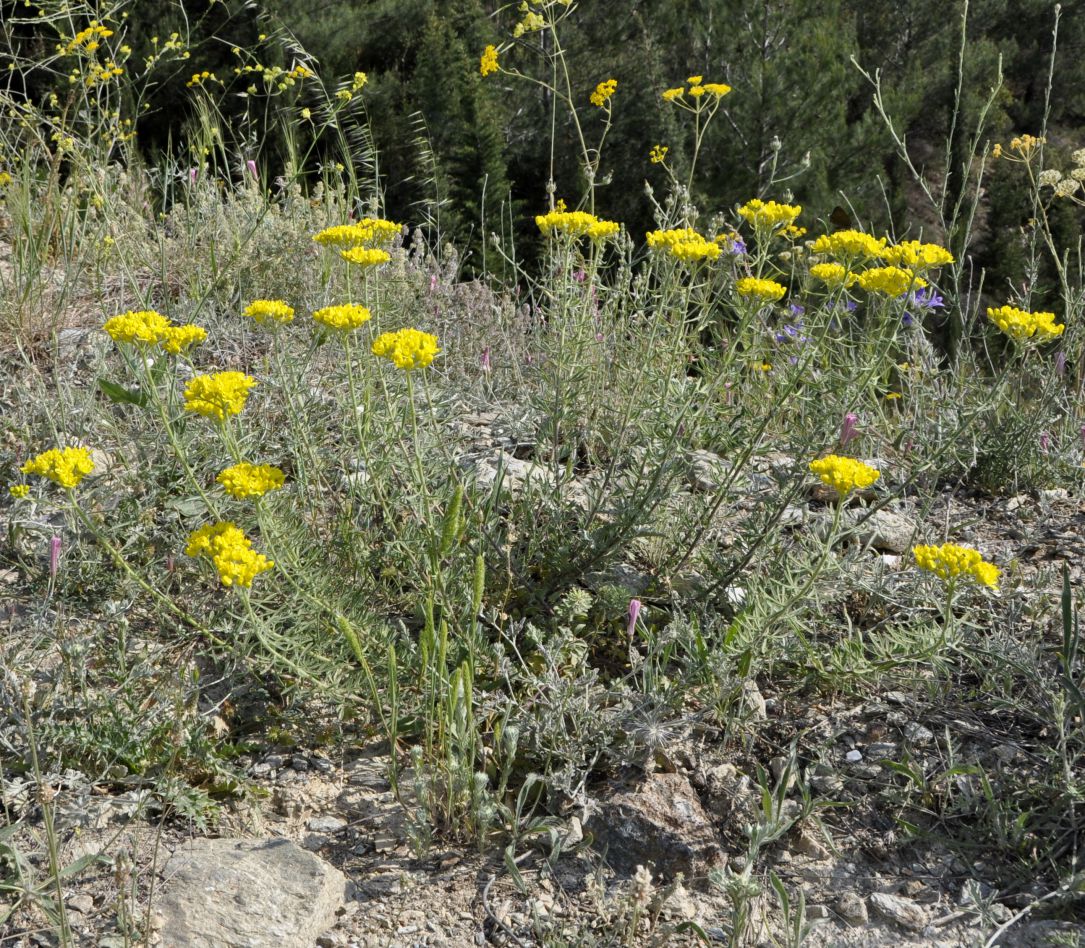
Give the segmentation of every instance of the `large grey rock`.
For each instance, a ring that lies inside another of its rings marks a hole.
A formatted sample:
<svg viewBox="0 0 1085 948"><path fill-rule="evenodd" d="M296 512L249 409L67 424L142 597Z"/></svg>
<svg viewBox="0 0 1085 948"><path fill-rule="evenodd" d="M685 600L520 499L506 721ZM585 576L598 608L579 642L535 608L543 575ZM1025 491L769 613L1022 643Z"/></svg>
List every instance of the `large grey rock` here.
<svg viewBox="0 0 1085 948"><path fill-rule="evenodd" d="M883 509L872 512L862 508L849 508L841 512L839 531L843 533L847 531L846 542L857 542L861 545L879 551L896 554L905 554L911 547L918 531L915 522L906 516ZM822 539L827 539L831 529L833 514L831 510L820 511L815 527L815 534Z"/></svg>
<svg viewBox="0 0 1085 948"><path fill-rule="evenodd" d="M870 904L880 915L896 923L906 929L914 931L923 931L928 921L928 916L922 907L912 900L899 896L887 893L875 893L870 896Z"/></svg>
<svg viewBox="0 0 1085 948"><path fill-rule="evenodd" d="M724 859L715 830L696 793L685 776L675 773L648 774L640 784L615 786L603 799L594 802L586 827L606 851L607 861L621 874L631 874L639 864L649 868L654 874L672 878L680 871L688 878L705 875L708 870L722 864Z"/></svg>
<svg viewBox="0 0 1085 948"><path fill-rule="evenodd" d="M342 873L289 840L276 838L260 840L198 840L176 850L165 869L166 882L155 908L161 916L161 948L311 948L317 937L335 924L337 910L343 905L346 882Z"/></svg>

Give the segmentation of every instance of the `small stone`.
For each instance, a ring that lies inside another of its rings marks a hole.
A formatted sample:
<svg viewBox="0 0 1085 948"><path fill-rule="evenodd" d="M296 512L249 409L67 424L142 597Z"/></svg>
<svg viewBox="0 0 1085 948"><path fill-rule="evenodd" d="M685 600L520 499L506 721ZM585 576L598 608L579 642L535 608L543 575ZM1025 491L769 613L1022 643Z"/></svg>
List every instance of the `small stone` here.
<svg viewBox="0 0 1085 948"><path fill-rule="evenodd" d="M845 758L848 763L860 763L863 759L863 755L859 750L854 749L846 753Z"/></svg>
<svg viewBox="0 0 1085 948"><path fill-rule="evenodd" d="M829 907L818 904L813 904L806 907L806 915L808 919L816 920L828 918L830 914Z"/></svg>
<svg viewBox="0 0 1085 948"><path fill-rule="evenodd" d="M872 760L878 760L890 758L897 754L897 745L887 742L876 742L868 745L866 751L868 758Z"/></svg>
<svg viewBox="0 0 1085 948"><path fill-rule="evenodd" d="M913 931L922 931L926 926L928 919L927 913L917 904L909 899L887 893L875 893L870 896L870 904L879 914L906 929Z"/></svg>
<svg viewBox="0 0 1085 948"><path fill-rule="evenodd" d="M305 758L296 756L291 759L290 765L292 769L298 772L307 772L310 768L309 761Z"/></svg>
<svg viewBox="0 0 1085 948"><path fill-rule="evenodd" d="M767 713L765 701L756 683L748 679L742 685L743 698L751 719L755 721L763 721L767 719ZM778 779L780 775L773 769L774 776ZM773 759L783 761L787 762L783 757Z"/></svg>
<svg viewBox="0 0 1085 948"><path fill-rule="evenodd" d="M802 830L792 842L792 849L796 852L814 859L824 859L828 857L829 853L819 840L809 831Z"/></svg>
<svg viewBox="0 0 1085 948"><path fill-rule="evenodd" d="M847 892L840 896L835 905L837 913L851 926L858 927L866 924L869 918L868 912L865 902L857 893Z"/></svg>
<svg viewBox="0 0 1085 948"><path fill-rule="evenodd" d="M328 833L333 834L337 833L343 829L348 825L347 821L341 818L333 816L319 816L309 820L306 827L311 831L318 833Z"/></svg>
<svg viewBox="0 0 1085 948"><path fill-rule="evenodd" d="M689 460L689 484L695 490L714 493L729 476L730 466L718 455L706 450L696 450L691 453Z"/></svg>
<svg viewBox="0 0 1085 948"><path fill-rule="evenodd" d="M94 908L94 900L88 893L79 893L67 901L67 906L72 909L83 914L88 914L92 912Z"/></svg>
<svg viewBox="0 0 1085 948"><path fill-rule="evenodd" d="M905 727L904 732L907 739L914 744L929 744L934 740L934 736L933 732L924 726L916 722L911 722Z"/></svg>

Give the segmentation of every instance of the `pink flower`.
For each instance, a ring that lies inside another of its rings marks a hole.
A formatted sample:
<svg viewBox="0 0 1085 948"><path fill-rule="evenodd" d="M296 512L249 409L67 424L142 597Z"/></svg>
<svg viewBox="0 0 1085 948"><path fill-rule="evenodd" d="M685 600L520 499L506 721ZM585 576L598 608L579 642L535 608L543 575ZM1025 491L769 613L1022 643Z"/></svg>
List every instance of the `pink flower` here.
<svg viewBox="0 0 1085 948"><path fill-rule="evenodd" d="M246 167L251 174L255 180L259 180L256 162L252 159L246 160Z"/></svg>
<svg viewBox="0 0 1085 948"><path fill-rule="evenodd" d="M195 186L198 176L199 170L196 166L189 169L188 176L190 186Z"/></svg>
<svg viewBox="0 0 1085 948"><path fill-rule="evenodd" d="M487 346L482 351L480 358L480 363L482 371L487 373L491 371L491 347Z"/></svg>
<svg viewBox="0 0 1085 948"><path fill-rule="evenodd" d="M842 424L839 438L841 447L846 446L850 440L858 436L857 423L859 419L857 414L849 412L845 414Z"/></svg>
<svg viewBox="0 0 1085 948"><path fill-rule="evenodd" d="M438 278L436 274L430 276L429 290L431 294L435 292L437 288L438 284Z"/></svg>
<svg viewBox="0 0 1085 948"><path fill-rule="evenodd" d="M638 618L642 605L639 599L630 599L628 614L627 636L631 637L633 636Z"/></svg>
<svg viewBox="0 0 1085 948"><path fill-rule="evenodd" d="M50 551L49 568L50 578L55 578L58 572L62 541L60 537L55 535L50 539Z"/></svg>
<svg viewBox="0 0 1085 948"><path fill-rule="evenodd" d="M1045 456L1048 452L1050 447L1050 434L1045 431L1040 434L1039 442L1041 451Z"/></svg>

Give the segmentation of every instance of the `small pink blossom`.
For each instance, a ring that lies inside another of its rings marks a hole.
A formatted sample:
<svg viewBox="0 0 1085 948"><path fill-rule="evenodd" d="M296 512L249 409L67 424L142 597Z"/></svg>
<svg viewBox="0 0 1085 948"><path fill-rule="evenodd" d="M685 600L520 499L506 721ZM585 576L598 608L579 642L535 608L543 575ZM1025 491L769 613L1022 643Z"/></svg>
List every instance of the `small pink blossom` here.
<svg viewBox="0 0 1085 948"><path fill-rule="evenodd" d="M630 599L628 614L627 634L631 637L633 636L642 605L639 599Z"/></svg>
<svg viewBox="0 0 1085 948"><path fill-rule="evenodd" d="M481 351L480 362L482 371L487 373L491 371L491 347L487 346Z"/></svg>
<svg viewBox="0 0 1085 948"><path fill-rule="evenodd" d="M195 186L198 177L199 171L198 167L193 167L189 169L188 178L190 186Z"/></svg>
<svg viewBox="0 0 1085 948"><path fill-rule="evenodd" d="M246 167L255 180L259 180L256 162L252 159L248 159L246 162Z"/></svg>
<svg viewBox="0 0 1085 948"><path fill-rule="evenodd" d="M842 424L839 438L841 447L845 446L854 438L858 436L857 424L859 419L857 414L849 412L845 414Z"/></svg>
<svg viewBox="0 0 1085 948"><path fill-rule="evenodd" d="M1041 452L1046 455L1049 451L1050 445L1050 434L1045 431L1040 434L1039 443Z"/></svg>
<svg viewBox="0 0 1085 948"><path fill-rule="evenodd" d="M51 578L55 578L58 573L62 542L60 536L54 535L50 541L49 573Z"/></svg>

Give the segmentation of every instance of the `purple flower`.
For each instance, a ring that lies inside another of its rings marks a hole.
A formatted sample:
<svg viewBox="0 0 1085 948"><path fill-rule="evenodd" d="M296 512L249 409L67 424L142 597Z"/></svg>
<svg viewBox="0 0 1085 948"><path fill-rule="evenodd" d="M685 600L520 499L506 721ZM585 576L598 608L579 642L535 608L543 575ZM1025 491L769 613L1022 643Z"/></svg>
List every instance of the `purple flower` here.
<svg viewBox="0 0 1085 948"><path fill-rule="evenodd" d="M486 346L482 351L480 358L480 363L482 371L487 373L491 371L491 346Z"/></svg>
<svg viewBox="0 0 1085 948"><path fill-rule="evenodd" d="M627 634L630 638L633 636L638 618L642 605L639 599L630 599L628 614Z"/></svg>
<svg viewBox="0 0 1085 948"><path fill-rule="evenodd" d="M585 282L586 278L586 271L582 268L578 268L573 274L574 279L577 283L581 283Z"/></svg>
<svg viewBox="0 0 1085 948"><path fill-rule="evenodd" d="M246 160L246 168L251 174L255 180L259 180L256 162L252 159Z"/></svg>
<svg viewBox="0 0 1085 948"><path fill-rule="evenodd" d="M1039 443L1041 452L1046 455L1049 451L1050 445L1050 434L1045 431L1040 434Z"/></svg>
<svg viewBox="0 0 1085 948"><path fill-rule="evenodd" d="M858 304L854 301L849 299L845 301L844 306L845 310L849 312L854 312L858 308Z"/></svg>
<svg viewBox="0 0 1085 948"><path fill-rule="evenodd" d="M911 328L915 323L915 319L911 313L907 311L904 311L901 322L903 326Z"/></svg>
<svg viewBox="0 0 1085 948"><path fill-rule="evenodd" d="M789 309L792 314L796 316L802 316L805 312L805 307L795 303L789 303ZM801 326L801 320L800 323Z"/></svg>
<svg viewBox="0 0 1085 948"><path fill-rule="evenodd" d="M911 295L911 301L916 307L929 310L940 309L945 307L943 298L932 286L914 291Z"/></svg>
<svg viewBox="0 0 1085 948"><path fill-rule="evenodd" d="M50 541L49 573L51 578L55 578L58 573L62 542L60 536L54 535Z"/></svg>
<svg viewBox="0 0 1085 948"><path fill-rule="evenodd" d="M845 446L854 438L858 436L857 424L859 419L857 414L849 412L844 415L839 438L841 447Z"/></svg>
<svg viewBox="0 0 1085 948"><path fill-rule="evenodd" d="M196 166L189 169L188 176L190 186L195 186L198 176L199 170Z"/></svg>

